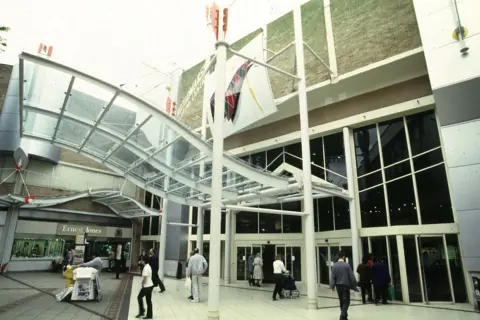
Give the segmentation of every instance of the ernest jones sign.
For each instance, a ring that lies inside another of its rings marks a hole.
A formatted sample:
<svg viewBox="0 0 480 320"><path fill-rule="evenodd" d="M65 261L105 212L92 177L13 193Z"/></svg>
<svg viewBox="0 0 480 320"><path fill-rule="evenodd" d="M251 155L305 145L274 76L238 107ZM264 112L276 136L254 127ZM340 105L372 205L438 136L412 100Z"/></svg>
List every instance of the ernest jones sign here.
<svg viewBox="0 0 480 320"><path fill-rule="evenodd" d="M74 235L87 233L89 237L93 237L104 236L106 235L106 227L96 226L71 225L65 224L58 224L57 227L57 235Z"/></svg>

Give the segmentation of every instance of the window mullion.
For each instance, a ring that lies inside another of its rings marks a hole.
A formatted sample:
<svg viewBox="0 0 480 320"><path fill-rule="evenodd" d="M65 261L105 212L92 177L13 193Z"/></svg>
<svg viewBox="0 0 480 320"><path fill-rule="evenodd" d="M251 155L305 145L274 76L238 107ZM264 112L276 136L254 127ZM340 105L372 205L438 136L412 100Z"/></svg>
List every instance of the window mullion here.
<svg viewBox="0 0 480 320"><path fill-rule="evenodd" d="M382 177L384 193L385 204L386 210L387 226L390 226L390 213L388 197L388 193L386 184L386 180L384 167L383 156L383 152L382 148L380 132L378 123L376 123L377 140L378 148L378 152L380 161L381 169L381 173Z"/></svg>
<svg viewBox="0 0 480 320"><path fill-rule="evenodd" d="M415 205L417 213L418 225L422 225L421 213L418 194L416 179L416 174L414 168L410 139L408 125L408 121L407 123L406 117L403 117L405 131L407 144L407 148L410 165L412 174L412 179L414 194L415 201Z"/></svg>

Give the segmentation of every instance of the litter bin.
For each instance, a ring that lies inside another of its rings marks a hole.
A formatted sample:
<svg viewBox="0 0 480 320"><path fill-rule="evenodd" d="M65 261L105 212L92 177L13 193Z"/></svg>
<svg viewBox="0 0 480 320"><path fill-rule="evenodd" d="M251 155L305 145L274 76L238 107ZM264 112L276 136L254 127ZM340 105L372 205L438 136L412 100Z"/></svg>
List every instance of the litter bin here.
<svg viewBox="0 0 480 320"><path fill-rule="evenodd" d="M176 276L177 279L182 279L182 274L183 266L181 262L178 262Z"/></svg>

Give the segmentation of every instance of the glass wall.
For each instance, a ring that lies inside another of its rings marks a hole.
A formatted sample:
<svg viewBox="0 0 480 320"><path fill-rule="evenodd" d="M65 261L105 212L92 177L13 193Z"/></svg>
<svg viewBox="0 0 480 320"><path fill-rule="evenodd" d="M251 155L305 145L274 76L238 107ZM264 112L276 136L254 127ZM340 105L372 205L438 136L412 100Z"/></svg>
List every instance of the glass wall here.
<svg viewBox="0 0 480 320"><path fill-rule="evenodd" d="M253 233L302 233L302 219L300 216L296 216L273 214L250 212L237 212L236 217L236 234ZM262 208L267 208L279 210L284 210L301 212L301 201L295 202L281 203L262 206Z"/></svg>
<svg viewBox="0 0 480 320"><path fill-rule="evenodd" d="M314 199L314 222L315 232L329 231L338 230L350 229L349 205L348 201L337 197L327 197L329 198Z"/></svg>
<svg viewBox="0 0 480 320"><path fill-rule="evenodd" d="M160 216L143 217L142 232L142 236L156 235L160 235ZM147 191L145 191L145 197L144 204L148 207L156 210L160 210L161 204L163 199Z"/></svg>
<svg viewBox="0 0 480 320"><path fill-rule="evenodd" d="M446 175L435 114L433 110L360 128L354 130L355 151L361 214L362 228L387 226L449 223L453 222L453 215Z"/></svg>
<svg viewBox="0 0 480 320"><path fill-rule="evenodd" d="M63 251L65 240L58 238L36 238L25 236L19 235L15 235L15 237L12 248L12 257L21 258L36 258L49 257L53 258L57 256L63 256Z"/></svg>

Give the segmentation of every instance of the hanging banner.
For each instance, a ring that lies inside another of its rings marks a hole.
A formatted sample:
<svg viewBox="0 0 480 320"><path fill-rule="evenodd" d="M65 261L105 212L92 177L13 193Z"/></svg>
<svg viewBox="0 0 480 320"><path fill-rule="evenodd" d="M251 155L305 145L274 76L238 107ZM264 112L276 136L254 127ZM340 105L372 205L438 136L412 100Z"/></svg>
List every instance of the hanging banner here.
<svg viewBox="0 0 480 320"><path fill-rule="evenodd" d="M260 120L276 112L277 110L270 84L267 69L237 56L234 56L227 61L226 70L227 89L225 93L225 99L224 124L223 133L225 138L242 130ZM208 104L208 118L210 126L213 126L213 115L217 73L213 72L206 80L205 85L204 104ZM263 34L260 34L243 48L240 52L245 55L259 61L264 62L263 38Z"/></svg>

